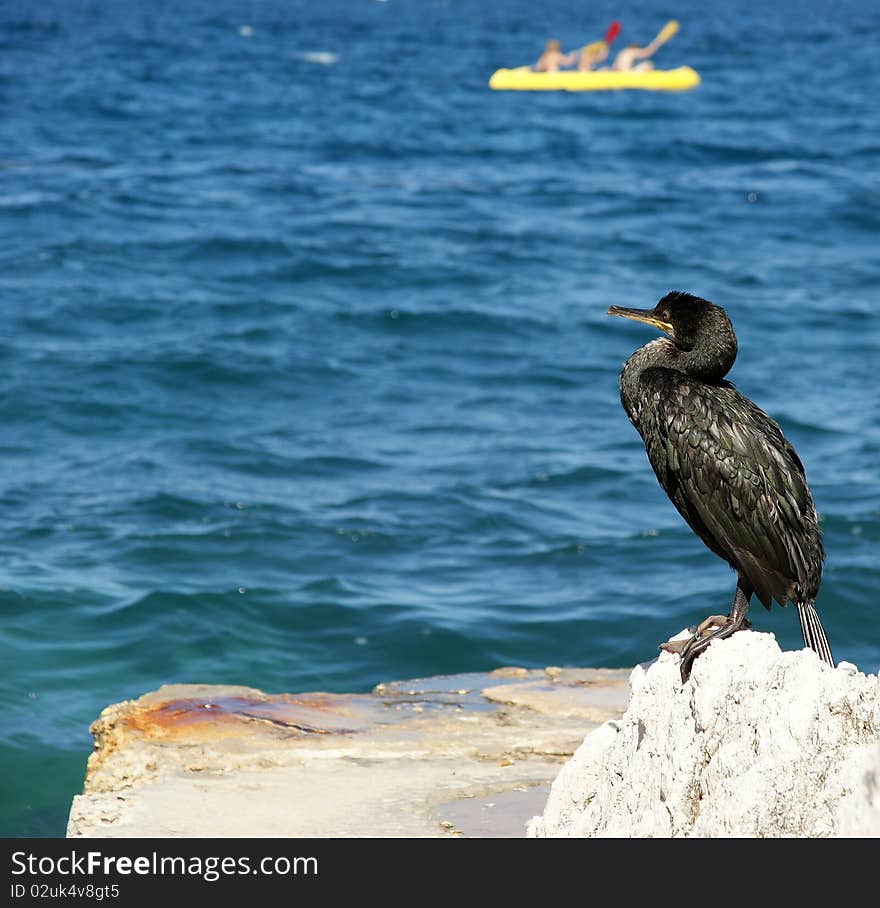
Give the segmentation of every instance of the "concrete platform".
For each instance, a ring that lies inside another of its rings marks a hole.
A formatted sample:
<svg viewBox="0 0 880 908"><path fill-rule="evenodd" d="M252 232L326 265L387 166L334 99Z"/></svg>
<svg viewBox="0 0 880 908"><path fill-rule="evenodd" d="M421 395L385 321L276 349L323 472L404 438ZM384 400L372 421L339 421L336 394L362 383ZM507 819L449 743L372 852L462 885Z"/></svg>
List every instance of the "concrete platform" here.
<svg viewBox="0 0 880 908"><path fill-rule="evenodd" d="M107 707L91 727L96 747L89 759L83 793L72 800L68 837L186 837L213 836L345 837L356 836L479 837L524 836L527 821L543 809L550 783L589 730L623 713L629 699L628 670L503 668L495 671L380 684L369 694L267 694L251 688L201 685L165 686L138 699Z"/></svg>

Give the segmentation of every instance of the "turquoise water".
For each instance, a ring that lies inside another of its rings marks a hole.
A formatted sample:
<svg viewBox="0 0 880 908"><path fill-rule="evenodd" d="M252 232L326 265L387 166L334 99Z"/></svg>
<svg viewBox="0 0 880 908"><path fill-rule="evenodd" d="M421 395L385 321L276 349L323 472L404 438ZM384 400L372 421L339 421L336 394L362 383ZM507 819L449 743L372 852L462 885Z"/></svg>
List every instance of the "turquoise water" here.
<svg viewBox="0 0 880 908"><path fill-rule="evenodd" d="M880 662L878 619L880 279L880 144L875 90L880 72L877 4L698 2L585 5L408 1L204 3L5 4L0 10L0 279L5 326L0 339L2 502L0 509L0 813L4 835L63 834L70 797L81 788L91 722L104 706L172 682L244 683L270 691L367 690L380 680L516 665L626 666L651 658L668 634L730 604L734 575L689 532L658 486L617 398L617 374L624 358L652 332L603 315L608 304L647 307L670 288L690 290L726 306L739 333L741 354L730 378L780 422L805 463L823 525L828 556L818 604L837 657L874 672ZM493 94L485 85L494 68L528 62L554 34L568 47L600 36L611 17L623 21L621 40L646 41L674 14L682 32L657 54L658 66L694 65L705 81L693 93ZM753 622L791 648L801 644L794 611L754 609Z"/></svg>

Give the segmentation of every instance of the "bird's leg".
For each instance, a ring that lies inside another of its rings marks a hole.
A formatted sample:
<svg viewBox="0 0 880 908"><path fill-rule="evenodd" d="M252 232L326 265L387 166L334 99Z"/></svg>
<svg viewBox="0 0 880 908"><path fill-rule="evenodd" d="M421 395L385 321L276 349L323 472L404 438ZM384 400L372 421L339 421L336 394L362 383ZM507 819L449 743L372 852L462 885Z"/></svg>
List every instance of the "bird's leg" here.
<svg viewBox="0 0 880 908"><path fill-rule="evenodd" d="M750 622L745 618L752 592L739 580L730 613L727 617L711 616L703 621L698 627L696 632L681 651L680 671L683 682L687 681L696 658L716 639L725 639L737 631L749 628Z"/></svg>

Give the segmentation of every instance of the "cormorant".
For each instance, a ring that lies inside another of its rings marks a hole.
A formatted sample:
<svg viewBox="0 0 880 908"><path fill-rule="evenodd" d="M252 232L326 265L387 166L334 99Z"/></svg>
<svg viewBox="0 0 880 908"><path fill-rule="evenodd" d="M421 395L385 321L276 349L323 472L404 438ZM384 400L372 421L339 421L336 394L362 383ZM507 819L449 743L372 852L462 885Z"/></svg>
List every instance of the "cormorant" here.
<svg viewBox="0 0 880 908"><path fill-rule="evenodd" d="M650 324L666 334L639 348L626 362L620 375L620 396L625 411L642 438L657 479L683 518L710 550L729 563L739 577L729 616L712 616L701 623L690 640L681 645L681 677L686 682L695 658L713 642L750 625L745 616L753 593L769 611L773 598L783 606L791 600L796 606L805 643L833 666L830 647L815 607L824 554L815 508L801 461L775 421L723 379L735 361L738 345L732 324L722 307L688 293L670 292L651 311L611 306L606 313ZM675 643L662 646L677 652Z"/></svg>

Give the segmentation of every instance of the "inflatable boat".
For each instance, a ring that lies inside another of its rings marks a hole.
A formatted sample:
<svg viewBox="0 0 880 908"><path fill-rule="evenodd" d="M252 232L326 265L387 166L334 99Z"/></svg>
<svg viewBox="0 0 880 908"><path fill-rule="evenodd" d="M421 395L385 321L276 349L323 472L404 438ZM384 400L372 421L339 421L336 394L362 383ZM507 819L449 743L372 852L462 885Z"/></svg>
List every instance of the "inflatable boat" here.
<svg viewBox="0 0 880 908"><path fill-rule="evenodd" d="M542 90L593 91L631 89L659 91L683 91L691 89L700 84L700 75L690 67L685 66L670 70L626 71L600 70L581 72L574 70L564 70L556 72L535 72L528 65L511 69L502 68L493 73L489 81L490 89L497 90L532 91Z"/></svg>

